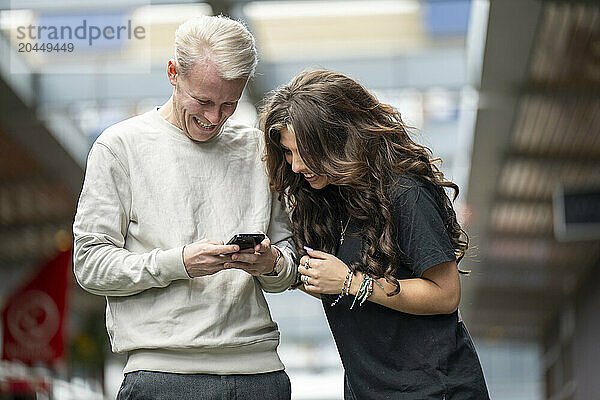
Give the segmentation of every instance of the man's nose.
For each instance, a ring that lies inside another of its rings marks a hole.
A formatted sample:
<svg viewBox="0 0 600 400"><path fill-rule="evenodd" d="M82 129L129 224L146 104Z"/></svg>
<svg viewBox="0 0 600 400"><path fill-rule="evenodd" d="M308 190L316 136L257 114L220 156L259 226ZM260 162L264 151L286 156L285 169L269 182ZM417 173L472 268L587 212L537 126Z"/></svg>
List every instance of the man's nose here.
<svg viewBox="0 0 600 400"><path fill-rule="evenodd" d="M216 124L219 122L220 118L220 111L219 107L215 106L214 106L204 112L204 117L212 124Z"/></svg>

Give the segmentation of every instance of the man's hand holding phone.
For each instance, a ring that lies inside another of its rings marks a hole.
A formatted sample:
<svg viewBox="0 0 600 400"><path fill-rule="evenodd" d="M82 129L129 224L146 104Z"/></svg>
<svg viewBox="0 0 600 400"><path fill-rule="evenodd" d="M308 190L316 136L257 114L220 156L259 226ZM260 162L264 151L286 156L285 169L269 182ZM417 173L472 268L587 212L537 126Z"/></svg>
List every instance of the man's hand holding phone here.
<svg viewBox="0 0 600 400"><path fill-rule="evenodd" d="M235 268L243 270L254 276L272 273L275 269L275 261L277 257L277 250L271 246L270 239L263 234L237 234L226 244L222 241L204 239L184 246L183 253L183 261L188 274L191 278L210 275L225 269Z"/></svg>
<svg viewBox="0 0 600 400"><path fill-rule="evenodd" d="M236 268L241 269L254 276L269 274L275 270L275 261L277 257L277 251L271 245L270 239L265 234L240 234L235 236L229 243L240 243L240 247L247 247L248 237L254 236L255 245L230 255L232 261L225 264L225 268ZM262 241L258 241L262 236Z"/></svg>
<svg viewBox="0 0 600 400"><path fill-rule="evenodd" d="M232 255L239 251L239 245L235 244L226 245L221 241L208 239L204 239L187 245L183 247L183 262L189 276L193 278L203 276L210 275L225 269L225 263L230 263L232 260Z"/></svg>

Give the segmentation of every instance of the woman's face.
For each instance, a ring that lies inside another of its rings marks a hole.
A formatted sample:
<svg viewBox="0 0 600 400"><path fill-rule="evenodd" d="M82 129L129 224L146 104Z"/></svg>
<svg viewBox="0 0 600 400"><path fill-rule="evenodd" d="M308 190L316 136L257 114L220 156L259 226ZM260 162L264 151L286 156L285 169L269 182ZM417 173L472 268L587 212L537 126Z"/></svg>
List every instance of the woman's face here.
<svg viewBox="0 0 600 400"><path fill-rule="evenodd" d="M286 160L291 166L293 173L302 174L306 180L313 189L323 189L328 183L327 177L322 175L317 175L310 171L300 156L297 147L295 134L291 131L285 128L281 131L280 138L280 143L285 153Z"/></svg>

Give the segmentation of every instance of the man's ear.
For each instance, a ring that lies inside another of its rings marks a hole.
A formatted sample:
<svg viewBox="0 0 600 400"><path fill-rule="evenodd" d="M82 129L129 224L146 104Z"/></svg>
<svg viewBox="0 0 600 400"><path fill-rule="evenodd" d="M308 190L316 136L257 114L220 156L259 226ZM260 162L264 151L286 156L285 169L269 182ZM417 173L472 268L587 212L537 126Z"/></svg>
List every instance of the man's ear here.
<svg viewBox="0 0 600 400"><path fill-rule="evenodd" d="M168 79L171 84L171 85L176 86L177 78L177 72L175 63L174 59L170 59L167 66L167 73Z"/></svg>

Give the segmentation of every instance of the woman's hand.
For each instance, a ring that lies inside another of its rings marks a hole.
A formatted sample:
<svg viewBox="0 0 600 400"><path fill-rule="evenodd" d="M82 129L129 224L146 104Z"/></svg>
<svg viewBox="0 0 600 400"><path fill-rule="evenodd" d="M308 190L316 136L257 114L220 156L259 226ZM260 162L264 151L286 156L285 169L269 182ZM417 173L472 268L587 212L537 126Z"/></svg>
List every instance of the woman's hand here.
<svg viewBox="0 0 600 400"><path fill-rule="evenodd" d="M346 264L332 254L314 250L307 249L308 255L303 256L300 261L299 273L302 275L301 278L305 290L310 293L321 294L338 294L342 291L346 277L349 273L349 269Z"/></svg>

